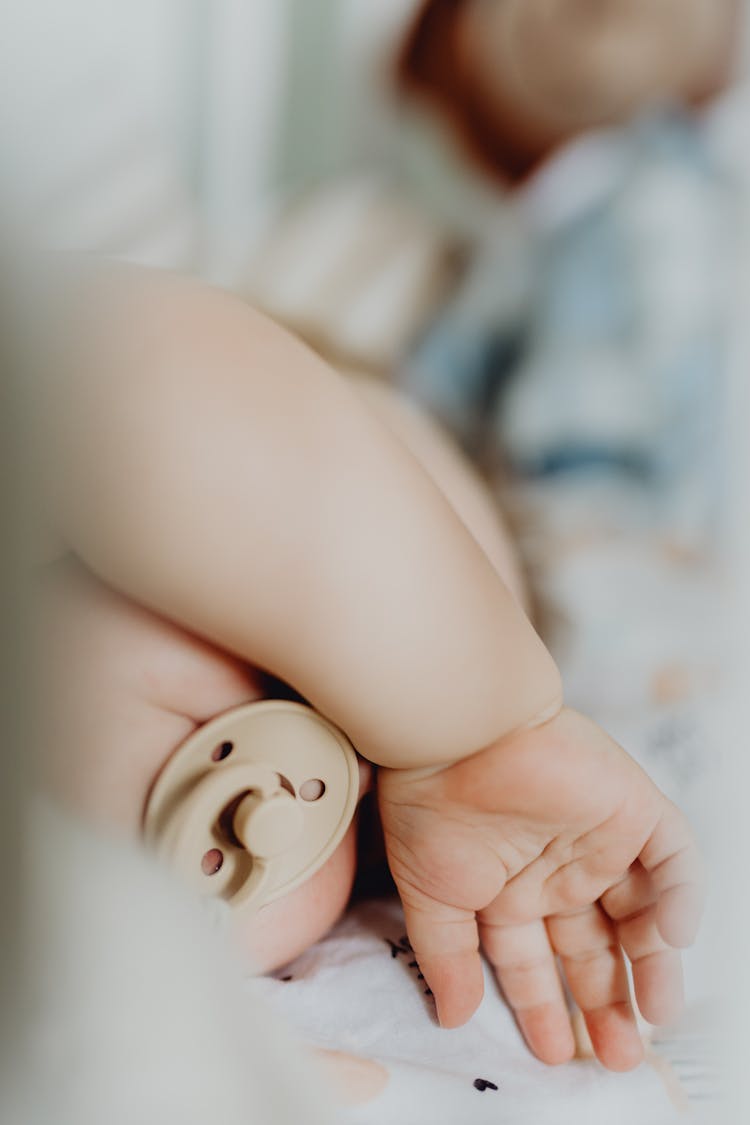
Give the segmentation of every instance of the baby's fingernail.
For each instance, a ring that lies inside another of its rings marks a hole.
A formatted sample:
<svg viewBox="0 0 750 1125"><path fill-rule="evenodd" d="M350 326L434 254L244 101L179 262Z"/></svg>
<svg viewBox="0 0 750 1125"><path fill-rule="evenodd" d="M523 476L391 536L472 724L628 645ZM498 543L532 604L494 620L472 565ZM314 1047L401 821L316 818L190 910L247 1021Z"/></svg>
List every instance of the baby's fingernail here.
<svg viewBox="0 0 750 1125"><path fill-rule="evenodd" d="M703 912L703 896L701 891L695 887L685 885L672 888L664 893L657 907L657 923L659 931L666 942L674 948L684 948L692 944L697 936Z"/></svg>

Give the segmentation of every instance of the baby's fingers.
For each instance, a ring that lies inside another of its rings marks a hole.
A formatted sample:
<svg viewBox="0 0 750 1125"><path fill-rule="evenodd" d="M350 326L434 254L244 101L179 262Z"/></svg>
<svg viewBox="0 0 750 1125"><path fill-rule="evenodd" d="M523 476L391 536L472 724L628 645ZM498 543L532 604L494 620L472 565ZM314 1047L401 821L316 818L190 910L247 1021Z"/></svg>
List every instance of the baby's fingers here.
<svg viewBox="0 0 750 1125"><path fill-rule="evenodd" d="M571 994L582 1011L595 1053L601 1062L610 1069L620 1071L630 1070L642 1061L643 1049L631 1004L626 969L612 923L598 905L594 904L579 910L548 917L547 928L552 946L559 955Z"/></svg>
<svg viewBox="0 0 750 1125"><path fill-rule="evenodd" d="M513 1010L526 1042L537 1057L552 1066L571 1060L576 1050L569 1015L553 951L543 920L516 925L494 924L483 916L480 925L480 935L484 952L494 969L507 1002Z"/></svg>
<svg viewBox="0 0 750 1125"><path fill-rule="evenodd" d="M434 996L439 1022L443 1028L454 1028L465 1024L481 1002L484 988L476 918L472 911L441 904L419 892L409 895L401 891L408 937L421 971Z"/></svg>
<svg viewBox="0 0 750 1125"><path fill-rule="evenodd" d="M654 830L639 857L644 869L649 873L656 896L655 919L659 933L667 944L675 948L685 948L695 939L703 910L705 895L705 870L703 862L685 817L674 805L668 802Z"/></svg>
<svg viewBox="0 0 750 1125"><path fill-rule="evenodd" d="M683 1002L681 955L666 943L657 924L657 909L658 895L651 877L639 863L635 863L626 878L602 896L601 903L609 916L614 920L618 937L632 964L633 980L638 1006L645 1019L654 1024L667 1024L677 1017Z"/></svg>
<svg viewBox="0 0 750 1125"><path fill-rule="evenodd" d="M640 1010L649 1022L659 1024L671 1022L679 1013L683 998L681 958L677 950L693 942L700 921L705 895L705 876L703 863L685 817L673 804L666 802L662 813L637 862L632 865L626 877L602 895L601 902L608 915L615 921L619 940L632 963L635 992Z"/></svg>

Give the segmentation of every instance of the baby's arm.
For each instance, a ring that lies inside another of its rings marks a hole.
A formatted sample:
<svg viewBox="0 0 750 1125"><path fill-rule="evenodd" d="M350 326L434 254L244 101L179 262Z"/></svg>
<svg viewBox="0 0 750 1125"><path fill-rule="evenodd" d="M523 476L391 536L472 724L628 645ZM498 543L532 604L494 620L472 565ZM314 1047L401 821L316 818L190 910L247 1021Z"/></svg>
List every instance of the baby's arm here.
<svg viewBox="0 0 750 1125"><path fill-rule="evenodd" d="M434 765L462 758L513 730L560 708L558 671L516 600L433 480L399 439L366 408L354 390L303 346L237 299L177 278L129 269L88 279L81 287L75 375L52 380L42 405L50 428L48 478L61 535L92 570L108 583L233 653L280 675L345 730L362 754L376 763L398 766Z"/></svg>
<svg viewBox="0 0 750 1125"><path fill-rule="evenodd" d="M528 610L529 596L517 551L489 489L449 436L418 406L379 380L370 377L356 376L353 383L368 407L394 433L427 473L448 501L456 514L482 549L496 571L522 608Z"/></svg>

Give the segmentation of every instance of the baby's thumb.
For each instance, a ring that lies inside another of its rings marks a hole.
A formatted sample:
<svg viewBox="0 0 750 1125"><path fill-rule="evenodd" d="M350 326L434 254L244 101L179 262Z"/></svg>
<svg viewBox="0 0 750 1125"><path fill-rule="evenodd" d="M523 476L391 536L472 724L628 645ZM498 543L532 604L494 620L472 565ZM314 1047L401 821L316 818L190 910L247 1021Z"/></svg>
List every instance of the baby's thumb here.
<svg viewBox="0 0 750 1125"><path fill-rule="evenodd" d="M407 894L399 888L403 902L407 932L420 970L435 999L439 1023L444 1028L454 1028L465 1024L476 1010L482 1000L484 987L477 926L475 914L471 911L442 904L411 888Z"/></svg>

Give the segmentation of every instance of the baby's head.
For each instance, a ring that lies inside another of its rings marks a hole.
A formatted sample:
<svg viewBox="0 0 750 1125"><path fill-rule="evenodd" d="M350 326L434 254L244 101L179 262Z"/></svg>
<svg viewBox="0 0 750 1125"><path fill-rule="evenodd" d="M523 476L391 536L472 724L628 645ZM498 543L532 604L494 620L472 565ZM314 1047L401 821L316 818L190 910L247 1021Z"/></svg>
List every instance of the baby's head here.
<svg viewBox="0 0 750 1125"><path fill-rule="evenodd" d="M696 104L714 94L726 81L739 9L738 0L425 0L402 49L399 65L400 85L427 98L447 118L482 165L505 181L521 179L562 142L586 129L625 122L653 105L667 103Z"/></svg>

